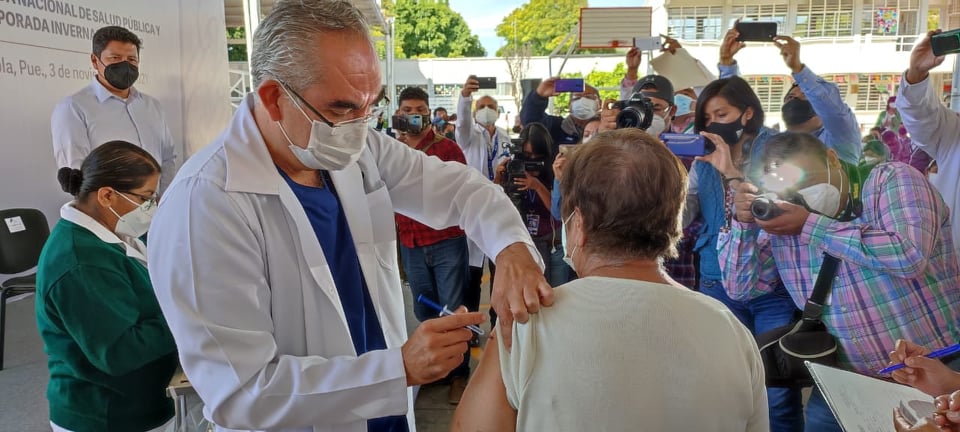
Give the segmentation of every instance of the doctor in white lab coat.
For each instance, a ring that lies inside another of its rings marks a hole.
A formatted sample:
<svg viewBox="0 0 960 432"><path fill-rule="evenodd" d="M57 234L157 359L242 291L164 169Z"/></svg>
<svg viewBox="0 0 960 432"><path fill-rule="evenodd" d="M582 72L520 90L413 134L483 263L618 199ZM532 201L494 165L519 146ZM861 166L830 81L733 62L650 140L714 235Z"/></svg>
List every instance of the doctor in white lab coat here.
<svg viewBox="0 0 960 432"><path fill-rule="evenodd" d="M552 301L552 291L542 276L541 263L520 217L500 189L469 168L427 156L381 134L367 132L365 121L380 90L379 63L359 11L349 3L327 0L279 2L257 30L252 61L256 92L245 99L225 132L216 141L187 161L166 193L150 230L149 263L156 294L178 346L182 367L205 404L204 414L222 430L317 431L415 430L410 386L438 380L458 364L472 334L462 326L483 322L481 313L465 313L424 322L407 340L402 291L397 269L394 210L435 227L460 225L499 265L494 306L519 320ZM357 333L380 335L375 328L354 328L345 310L359 306L343 304L332 261L354 249L363 283L367 302L372 306L386 346L358 356ZM324 254L321 226L300 193L327 188L334 192L353 242L333 253ZM377 428L366 421L400 415L400 427Z"/></svg>

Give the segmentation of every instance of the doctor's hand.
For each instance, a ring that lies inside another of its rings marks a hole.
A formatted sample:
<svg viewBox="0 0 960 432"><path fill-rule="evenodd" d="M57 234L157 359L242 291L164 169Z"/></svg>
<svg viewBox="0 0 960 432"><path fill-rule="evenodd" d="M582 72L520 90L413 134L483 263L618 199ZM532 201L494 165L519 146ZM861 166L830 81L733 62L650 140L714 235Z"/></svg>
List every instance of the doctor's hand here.
<svg viewBox="0 0 960 432"><path fill-rule="evenodd" d="M512 324L514 320L524 323L528 321L529 313L537 313L541 306L551 306L554 301L554 294L553 289L545 279L543 275L543 270L534 259L529 248L524 243L516 242L502 250L496 257L496 275L492 292L491 304L500 319L501 336L506 346L510 348L512 341Z"/></svg>
<svg viewBox="0 0 960 432"><path fill-rule="evenodd" d="M401 348L401 352L408 386L430 383L443 378L451 371L462 363L464 354L468 348L468 341L472 339L473 333L464 327L468 325L478 325L487 320L487 315L479 312L466 312L466 308L461 306L454 315L445 316L428 320L420 324L412 335Z"/></svg>

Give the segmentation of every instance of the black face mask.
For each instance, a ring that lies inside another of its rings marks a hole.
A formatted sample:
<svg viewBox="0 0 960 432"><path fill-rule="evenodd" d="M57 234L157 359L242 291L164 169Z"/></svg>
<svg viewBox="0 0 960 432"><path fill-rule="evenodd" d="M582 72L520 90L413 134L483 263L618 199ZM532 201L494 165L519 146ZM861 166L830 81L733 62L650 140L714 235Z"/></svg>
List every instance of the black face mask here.
<svg viewBox="0 0 960 432"><path fill-rule="evenodd" d="M782 116L787 126L793 126L803 124L817 115L809 101L796 98L794 98L785 103L782 108Z"/></svg>
<svg viewBox="0 0 960 432"><path fill-rule="evenodd" d="M125 90L131 87L135 83L139 76L138 67L127 61L105 65L104 74L104 79L112 86L120 90Z"/></svg>
<svg viewBox="0 0 960 432"><path fill-rule="evenodd" d="M729 123L723 123L713 122L705 128L705 132L715 134L721 137L727 144L732 146L739 141L743 133L744 127L741 123L743 115L742 113L737 119Z"/></svg>

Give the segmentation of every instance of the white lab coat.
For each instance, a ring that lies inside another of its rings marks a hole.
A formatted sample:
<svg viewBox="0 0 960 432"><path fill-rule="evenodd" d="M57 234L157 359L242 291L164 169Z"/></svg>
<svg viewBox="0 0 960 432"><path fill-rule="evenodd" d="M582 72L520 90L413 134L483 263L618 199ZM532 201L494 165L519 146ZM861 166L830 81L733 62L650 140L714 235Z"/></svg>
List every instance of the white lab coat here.
<svg viewBox="0 0 960 432"><path fill-rule="evenodd" d="M407 385L400 348L406 339L404 304L397 267L394 210L437 228L459 225L492 256L514 242L525 242L536 260L540 262L522 221L503 192L470 168L427 156L383 135L371 132L359 162L331 175L349 224L367 285L389 348L356 357L338 294L321 248L303 208L274 165L252 115L254 100L251 94L238 109L229 127L215 142L191 158L182 168L164 197L150 230L149 265L158 299L177 342L182 367L205 403L204 416L225 428L240 430L300 431L365 431L368 418L406 414L412 432L415 428L412 397Z"/></svg>
<svg viewBox="0 0 960 432"><path fill-rule="evenodd" d="M901 116L903 124L911 134L912 142L937 161L939 173L929 175L929 182L939 191L950 210L953 247L960 254L960 185L957 180L956 170L960 165L960 116L942 104L936 94L929 78L915 84L909 84L904 74L899 87L896 106Z"/></svg>

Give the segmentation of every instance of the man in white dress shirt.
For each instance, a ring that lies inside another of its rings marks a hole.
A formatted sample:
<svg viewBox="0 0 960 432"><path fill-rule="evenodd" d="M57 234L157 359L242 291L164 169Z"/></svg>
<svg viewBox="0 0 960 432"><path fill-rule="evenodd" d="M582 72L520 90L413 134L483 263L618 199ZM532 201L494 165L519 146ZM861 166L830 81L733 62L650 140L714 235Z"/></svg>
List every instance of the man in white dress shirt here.
<svg viewBox="0 0 960 432"><path fill-rule="evenodd" d="M492 301L503 317L526 321L528 310L537 311L540 303L552 304L552 290L543 278L539 258L522 220L500 189L464 165L431 157L370 129L371 109L381 90L379 61L361 12L348 2L337 0L279 0L255 32L251 63L255 92L247 96L222 136L186 161L169 188L151 226L148 261L155 292L176 341L182 368L205 404L204 414L222 430L393 432L414 431L412 386L439 380L461 363L472 333L462 327L484 321L480 313L464 313L427 320L408 339L397 263L395 211L434 228L458 225L496 260L504 277Z"/></svg>
<svg viewBox="0 0 960 432"><path fill-rule="evenodd" d="M478 97L475 103L472 96L479 88L479 82L474 75L470 75L462 88L457 108L458 125L455 130L456 141L463 151L468 165L477 170L489 180L493 181L496 170L508 157L511 140L507 131L494 125L499 115L497 100L489 95ZM473 240L468 237L468 248L470 272L470 281L464 295L465 305L471 310L478 310L481 294L481 283L485 255ZM495 263L491 259L490 266L492 276L495 271ZM493 312L490 317L496 317Z"/></svg>
<svg viewBox="0 0 960 432"><path fill-rule="evenodd" d="M90 59L97 73L90 84L78 92L63 99L54 109L51 120L54 151L58 168L67 167L79 169L84 158L96 147L110 141L121 140L140 146L161 163L161 191L171 183L176 171L176 153L174 143L159 102L155 99L135 89L133 85L139 76L139 53L142 43L138 36L123 27L110 26L101 28L94 34Z"/></svg>

